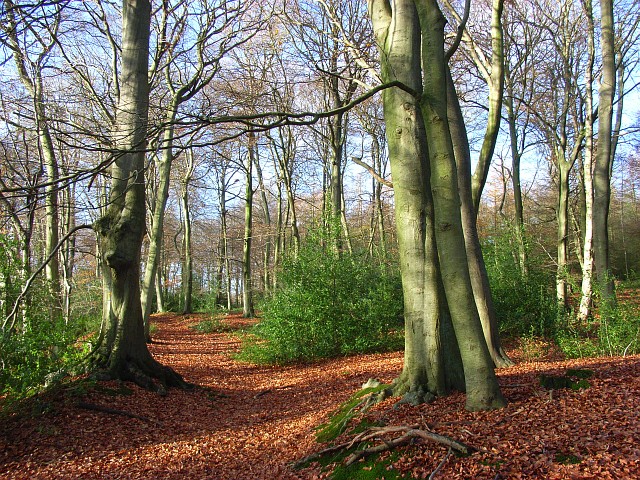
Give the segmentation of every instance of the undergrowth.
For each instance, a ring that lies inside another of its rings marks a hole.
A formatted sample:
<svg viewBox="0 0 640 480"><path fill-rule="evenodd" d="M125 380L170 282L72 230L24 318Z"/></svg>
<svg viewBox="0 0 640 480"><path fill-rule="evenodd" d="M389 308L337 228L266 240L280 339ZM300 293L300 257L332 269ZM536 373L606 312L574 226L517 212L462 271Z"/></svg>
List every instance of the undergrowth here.
<svg viewBox="0 0 640 480"><path fill-rule="evenodd" d="M287 258L278 277L279 288L260 305L264 316L246 338L239 359L258 363L271 363L282 364L336 356L400 349L403 345L403 312L401 282L396 263L375 263L364 254L336 253L318 238L311 238L301 249L297 257Z"/></svg>

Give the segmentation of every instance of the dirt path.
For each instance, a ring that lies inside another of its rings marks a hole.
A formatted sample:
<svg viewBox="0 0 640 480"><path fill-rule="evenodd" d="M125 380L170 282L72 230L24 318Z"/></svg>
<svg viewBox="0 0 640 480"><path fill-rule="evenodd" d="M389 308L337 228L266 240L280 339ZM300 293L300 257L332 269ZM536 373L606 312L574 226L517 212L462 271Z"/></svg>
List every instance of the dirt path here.
<svg viewBox="0 0 640 480"><path fill-rule="evenodd" d="M326 418L327 414L372 376L390 381L401 367L401 355L388 354L361 356L356 363L351 359L339 359L306 366L280 367L258 367L234 361L230 355L239 348L238 340L227 334L198 334L187 327L198 319L167 315L154 318L160 329L151 348L157 360L176 369L190 382L212 388L211 392L189 392L171 391L164 397L135 388L133 395L92 394L81 399L86 402L128 412L148 420L76 408L77 398L67 398L66 403L54 402L52 412L18 425L8 425L7 436L0 434L0 478L154 478L267 479L308 478L310 474L292 471L286 463L299 459L314 448L314 428ZM238 327L243 320L232 317L230 324ZM118 389L119 385L110 381L109 388Z"/></svg>

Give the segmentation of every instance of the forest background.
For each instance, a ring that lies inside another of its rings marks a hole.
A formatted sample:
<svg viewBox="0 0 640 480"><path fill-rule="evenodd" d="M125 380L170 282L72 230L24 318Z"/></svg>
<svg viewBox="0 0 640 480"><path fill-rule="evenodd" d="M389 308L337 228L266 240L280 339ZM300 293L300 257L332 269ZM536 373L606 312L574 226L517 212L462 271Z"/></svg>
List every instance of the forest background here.
<svg viewBox="0 0 640 480"><path fill-rule="evenodd" d="M146 227L142 251L134 259L143 274L137 276L145 338L153 339L152 311L210 312L214 319L207 328L216 328L216 314L239 307L249 317L264 309L264 322L248 338L245 353L252 361L283 362L397 347L403 311L392 183L382 102L373 92L387 88L379 73L381 63L365 1L322 0L221 2L204 1L151 3L148 69L148 125L134 127L131 136L142 135L126 151L140 154L144 164L130 176L140 175ZM640 142L638 131L638 2L622 0L614 3L615 91L607 181L609 189L605 282L591 284L598 243L592 233L599 123L598 94L603 73L600 12L588 2L529 0L522 2L473 2L467 16L463 2L440 3L447 20L446 42L461 41L449 63L465 119L473 163L472 186L480 236L496 314L502 335L553 339L569 356L624 355L639 352L640 316L632 306L616 301L615 291L636 286L640 269ZM0 164L0 307L2 314L0 394L21 397L51 383L99 350L106 330L100 327L109 283L103 262L111 210L128 210L116 200L119 159L124 157L116 111L124 96L122 7L110 2L45 1L25 4L4 0L1 12L2 118ZM495 147L486 152L487 125L498 127ZM501 55L497 55L494 13L500 11ZM256 347L250 338L267 338L273 350Z"/></svg>

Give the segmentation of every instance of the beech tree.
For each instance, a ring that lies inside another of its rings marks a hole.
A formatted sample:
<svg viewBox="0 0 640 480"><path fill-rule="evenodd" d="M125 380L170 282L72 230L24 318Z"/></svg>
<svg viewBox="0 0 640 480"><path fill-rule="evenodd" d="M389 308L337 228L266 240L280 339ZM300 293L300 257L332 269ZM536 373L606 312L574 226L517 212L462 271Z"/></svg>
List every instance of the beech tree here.
<svg viewBox="0 0 640 480"><path fill-rule="evenodd" d="M600 82L598 112L598 146L595 156L593 178L594 195L593 200L593 237L596 277L602 297L609 306L615 301L615 293L613 279L610 266L610 257L608 223L611 189L612 141L613 129L612 125L616 78L616 69L614 27L614 13L613 0L600 0L601 18L601 37L602 73Z"/></svg>
<svg viewBox="0 0 640 480"><path fill-rule="evenodd" d="M484 55L466 31L465 20L469 13L467 3L464 17L460 17L450 5L449 8L459 20L458 38L464 38L474 62L482 72L489 87L488 118L481 149L474 174L471 176L471 156L466 128L453 81L448 82L448 115L456 163L461 204L461 218L474 298L489 351L496 366L503 367L512 364L500 344L497 321L486 268L482 254L477 227L477 216L480 199L485 184L499 132L502 105L504 63L502 22L503 0L493 0L491 10L491 61L484 60Z"/></svg>
<svg viewBox="0 0 640 480"><path fill-rule="evenodd" d="M104 308L101 329L91 357L91 368L105 373L108 377L134 381L144 387L162 390L166 387L186 385L181 376L171 369L160 364L151 356L145 341L140 294L140 256L145 227L145 195L144 164L149 103L148 69L151 7L149 0L124 0L122 10L122 51L120 77L120 95L115 118L114 144L116 148L110 169L111 181L108 206L104 215L95 222L95 229L98 235L102 265Z"/></svg>
<svg viewBox="0 0 640 480"><path fill-rule="evenodd" d="M447 92L448 72L445 55L445 21L436 0L369 0L368 4L381 57L382 78L385 82L398 81L405 85L404 91L394 86L383 93L384 110L396 205L396 222L405 307L405 362L403 371L396 383L396 393L409 393L417 401L428 400L433 394L443 394L451 388L464 389L467 394L467 408L473 410L502 407L505 403L496 380L494 367L483 333L473 295L463 234L455 159L447 111Z"/></svg>

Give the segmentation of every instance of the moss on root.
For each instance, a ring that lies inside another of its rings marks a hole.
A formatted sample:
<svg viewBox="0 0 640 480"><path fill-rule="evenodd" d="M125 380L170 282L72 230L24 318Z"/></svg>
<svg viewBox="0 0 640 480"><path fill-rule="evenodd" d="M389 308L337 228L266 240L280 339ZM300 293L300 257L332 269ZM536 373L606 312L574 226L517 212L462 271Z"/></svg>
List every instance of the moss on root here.
<svg viewBox="0 0 640 480"><path fill-rule="evenodd" d="M317 427L316 440L320 443L326 443L334 440L345 431L350 421L358 415L363 413L373 405L392 395L391 394L390 385L384 384L367 382L364 388L356 392L331 415L328 422Z"/></svg>

